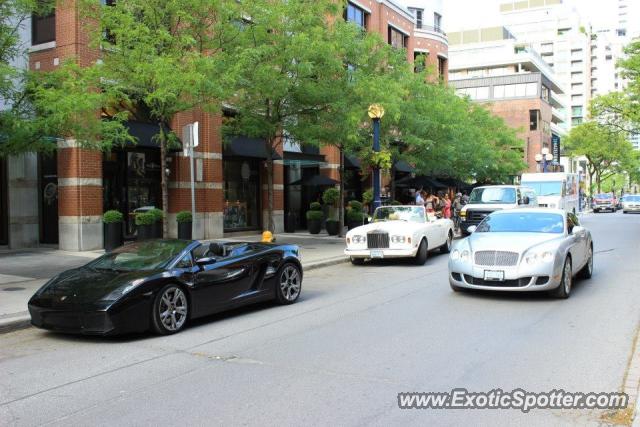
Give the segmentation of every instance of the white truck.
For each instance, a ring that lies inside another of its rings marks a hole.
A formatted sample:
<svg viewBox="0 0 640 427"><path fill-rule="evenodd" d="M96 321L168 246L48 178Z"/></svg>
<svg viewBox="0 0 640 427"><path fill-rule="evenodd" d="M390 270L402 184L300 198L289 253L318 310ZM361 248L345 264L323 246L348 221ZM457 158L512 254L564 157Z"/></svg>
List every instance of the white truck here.
<svg viewBox="0 0 640 427"><path fill-rule="evenodd" d="M544 207L563 209L564 211L575 213L579 211L579 177L577 174L561 172L552 172L550 173L524 173L521 177L521 185L531 188L536 192L539 206Z"/></svg>

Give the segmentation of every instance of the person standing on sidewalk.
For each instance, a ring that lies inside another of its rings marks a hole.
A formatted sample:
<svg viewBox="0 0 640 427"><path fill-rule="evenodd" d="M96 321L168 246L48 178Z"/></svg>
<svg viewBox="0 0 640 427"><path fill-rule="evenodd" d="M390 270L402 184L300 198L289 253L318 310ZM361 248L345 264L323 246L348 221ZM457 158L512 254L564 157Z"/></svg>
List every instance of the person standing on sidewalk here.
<svg viewBox="0 0 640 427"><path fill-rule="evenodd" d="M425 202L423 198L423 191L422 187L418 189L415 194L415 205L419 206L423 206Z"/></svg>
<svg viewBox="0 0 640 427"><path fill-rule="evenodd" d="M448 192L444 195L443 204L443 217L447 219L450 219L452 215L451 216L452 203Z"/></svg>
<svg viewBox="0 0 640 427"><path fill-rule="evenodd" d="M457 233L459 231L460 221L460 212L462 208L462 195L461 193L457 193L452 203L452 213L454 225L454 229Z"/></svg>

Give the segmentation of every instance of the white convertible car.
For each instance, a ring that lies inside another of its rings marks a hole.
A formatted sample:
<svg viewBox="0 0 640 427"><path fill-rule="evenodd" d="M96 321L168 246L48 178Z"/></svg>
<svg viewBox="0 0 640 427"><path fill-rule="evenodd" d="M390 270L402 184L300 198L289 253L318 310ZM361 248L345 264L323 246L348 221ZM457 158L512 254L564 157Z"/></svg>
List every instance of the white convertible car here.
<svg viewBox="0 0 640 427"><path fill-rule="evenodd" d="M362 265L366 259L397 258L414 258L416 264L422 265L426 262L428 251L439 248L444 254L450 251L454 234L453 230L454 226L450 219L437 219L433 216L426 214L424 207L420 206L386 206L377 208L374 213L372 223L355 228L347 232L345 254L350 257L352 264Z"/></svg>

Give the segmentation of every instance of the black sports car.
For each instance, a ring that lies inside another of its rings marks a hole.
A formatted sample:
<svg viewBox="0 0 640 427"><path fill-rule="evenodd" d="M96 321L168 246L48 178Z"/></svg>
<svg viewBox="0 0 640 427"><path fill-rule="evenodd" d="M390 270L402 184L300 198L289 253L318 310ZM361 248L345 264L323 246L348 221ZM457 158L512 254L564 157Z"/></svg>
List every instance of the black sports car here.
<svg viewBox="0 0 640 427"><path fill-rule="evenodd" d="M64 332L103 335L145 331L151 328L159 334L170 334L182 330L188 320L243 305L274 299L281 304L291 304L297 300L301 292L302 270L297 246L262 243L239 243L233 242L203 244L197 241L173 240L150 240L126 245L102 256L82 267L64 272L52 279L34 294L28 304L32 324L41 328Z"/></svg>

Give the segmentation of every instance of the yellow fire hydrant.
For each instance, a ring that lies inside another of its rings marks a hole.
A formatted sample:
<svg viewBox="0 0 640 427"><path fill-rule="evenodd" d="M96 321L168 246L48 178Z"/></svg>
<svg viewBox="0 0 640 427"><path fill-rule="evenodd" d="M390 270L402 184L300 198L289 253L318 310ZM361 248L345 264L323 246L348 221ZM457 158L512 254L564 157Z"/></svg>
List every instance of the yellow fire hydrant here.
<svg viewBox="0 0 640 427"><path fill-rule="evenodd" d="M270 243L275 242L275 238L271 232L269 231L263 231L262 235L262 239L261 242L266 243Z"/></svg>

